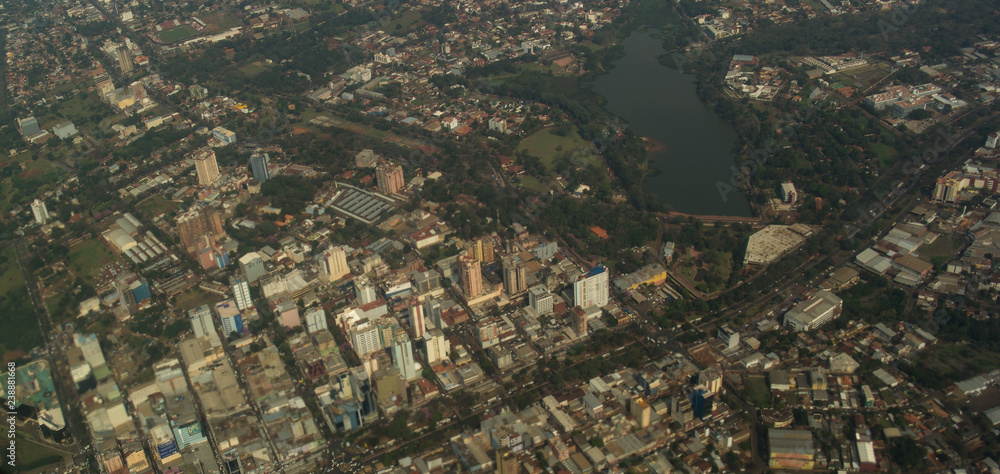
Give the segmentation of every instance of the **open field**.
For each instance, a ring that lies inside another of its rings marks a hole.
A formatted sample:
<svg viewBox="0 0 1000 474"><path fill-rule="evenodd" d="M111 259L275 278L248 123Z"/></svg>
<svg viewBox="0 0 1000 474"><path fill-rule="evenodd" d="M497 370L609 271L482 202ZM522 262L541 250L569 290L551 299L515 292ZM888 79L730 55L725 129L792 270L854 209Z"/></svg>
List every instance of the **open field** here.
<svg viewBox="0 0 1000 474"><path fill-rule="evenodd" d="M0 295L13 290L21 291L25 284L12 246L9 246L3 250L2 254L6 261L0 267Z"/></svg>
<svg viewBox="0 0 1000 474"><path fill-rule="evenodd" d="M937 238L933 243L923 245L917 249L917 253L921 256L926 258L941 257L953 257L966 243L963 237L943 235Z"/></svg>
<svg viewBox="0 0 1000 474"><path fill-rule="evenodd" d="M948 384L975 376L993 369L1000 365L1000 353L970 347L966 345L958 345L946 343L940 343L921 352L914 362L910 375L916 376L917 381L933 388L941 388Z"/></svg>
<svg viewBox="0 0 1000 474"><path fill-rule="evenodd" d="M545 192L546 188L536 177L525 175L523 175L518 178L520 181L521 186L536 192Z"/></svg>
<svg viewBox="0 0 1000 474"><path fill-rule="evenodd" d="M566 136L558 135L553 128L546 128L524 139L517 147L517 151L524 151L530 155L539 158L549 172L555 172L557 159L562 155L567 156L571 155L584 157L589 164L600 164L599 158L592 150L592 144L581 138L574 127Z"/></svg>
<svg viewBox="0 0 1000 474"><path fill-rule="evenodd" d="M114 257L105 247L103 243L95 237L71 248L68 257L72 266L76 269L77 273L83 276L91 283L101 268L113 262Z"/></svg>
<svg viewBox="0 0 1000 474"><path fill-rule="evenodd" d="M185 311L207 304L211 305L222 300L223 298L217 295L209 293L197 288L194 288L176 297L175 307L180 310Z"/></svg>
<svg viewBox="0 0 1000 474"><path fill-rule="evenodd" d="M191 38L198 35L198 33L194 28L189 25L184 24L165 30L158 32L157 34L165 43L173 43Z"/></svg>
<svg viewBox="0 0 1000 474"><path fill-rule="evenodd" d="M402 32L407 30L415 23L421 19L421 15L419 11L413 10L408 10L399 17L392 20L385 25L384 31L391 33Z"/></svg>
<svg viewBox="0 0 1000 474"><path fill-rule="evenodd" d="M239 67L238 70L242 73L248 76L252 77L257 75L263 72L267 69L260 60L255 62L249 63Z"/></svg>
<svg viewBox="0 0 1000 474"><path fill-rule="evenodd" d="M159 215L173 211L177 207L176 203L171 202L159 195L152 195L136 205L137 210L147 219L152 219Z"/></svg>
<svg viewBox="0 0 1000 474"><path fill-rule="evenodd" d="M765 407L770 406L770 391L765 380L764 376L756 375L751 375L746 377L745 384L748 401L760 407Z"/></svg>

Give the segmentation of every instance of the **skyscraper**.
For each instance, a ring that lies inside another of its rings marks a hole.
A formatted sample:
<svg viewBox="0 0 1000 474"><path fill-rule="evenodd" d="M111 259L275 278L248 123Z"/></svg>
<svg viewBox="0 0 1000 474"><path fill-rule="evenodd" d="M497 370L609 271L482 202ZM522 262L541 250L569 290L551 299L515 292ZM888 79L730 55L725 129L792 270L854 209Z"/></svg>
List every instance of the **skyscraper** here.
<svg viewBox="0 0 1000 474"><path fill-rule="evenodd" d="M474 298L482 293L482 280L480 263L472 257L466 256L461 256L458 261L459 267L459 274L460 286L467 298Z"/></svg>
<svg viewBox="0 0 1000 474"><path fill-rule="evenodd" d="M426 331L426 327L424 317L424 308L418 297L413 297L408 302L408 308L410 324L413 329L415 338L422 338Z"/></svg>
<svg viewBox="0 0 1000 474"><path fill-rule="evenodd" d="M586 335L588 331L588 324L587 315L581 307L577 306L572 309L572 328L579 338Z"/></svg>
<svg viewBox="0 0 1000 474"><path fill-rule="evenodd" d="M214 237L221 237L224 233L220 217L214 207L208 206L196 206L183 213L176 218L179 238L186 251L190 253L197 247L198 240L205 235L210 235Z"/></svg>
<svg viewBox="0 0 1000 474"><path fill-rule="evenodd" d="M523 265L521 265L511 257L504 257L503 263L504 289L510 298L521 294L527 291L527 286L526 271Z"/></svg>
<svg viewBox="0 0 1000 474"><path fill-rule="evenodd" d="M483 263L491 263L495 260L493 246L491 241L483 238L476 239L474 246L474 255L477 260Z"/></svg>
<svg viewBox="0 0 1000 474"><path fill-rule="evenodd" d="M574 305L583 308L594 306L602 307L607 305L608 301L608 272L605 266L597 266L585 274L578 277L574 284Z"/></svg>
<svg viewBox="0 0 1000 474"><path fill-rule="evenodd" d="M320 260L321 266L321 278L326 282L333 282L342 278L350 272L346 259L346 253L342 246L335 246L326 250L322 255Z"/></svg>
<svg viewBox="0 0 1000 474"><path fill-rule="evenodd" d="M395 332L392 348L393 359L395 365L399 370L404 379L408 381L417 378L411 340L402 328L398 328Z"/></svg>
<svg viewBox="0 0 1000 474"><path fill-rule="evenodd" d="M378 190L383 193L389 195L397 193L404 186L404 180L402 168L398 165L388 164L378 168L376 173Z"/></svg>
<svg viewBox="0 0 1000 474"><path fill-rule="evenodd" d="M230 278L230 285L234 296L234 300L239 310L243 311L254 306L250 293L248 281L242 278Z"/></svg>
<svg viewBox="0 0 1000 474"><path fill-rule="evenodd" d="M426 353L426 361L430 366L449 358L450 352L450 344L448 340L440 329L435 328L424 334Z"/></svg>
<svg viewBox="0 0 1000 474"><path fill-rule="evenodd" d="M354 283L356 296L360 305L368 304L374 302L378 297L375 286L367 277L362 276L354 279Z"/></svg>
<svg viewBox="0 0 1000 474"><path fill-rule="evenodd" d="M223 331L223 336L228 338L232 332L242 333L244 326L241 315L234 301L230 300L225 300L215 305L215 310L219 317Z"/></svg>
<svg viewBox="0 0 1000 474"><path fill-rule="evenodd" d="M263 260L257 252L251 252L240 258L239 263L242 271L248 283L252 283L267 274Z"/></svg>
<svg viewBox="0 0 1000 474"><path fill-rule="evenodd" d="M218 179L220 175L215 154L213 150L203 149L195 152L192 158L194 159L199 185L209 185L213 183Z"/></svg>
<svg viewBox="0 0 1000 474"><path fill-rule="evenodd" d="M39 224L44 224L48 221L50 217L45 203L39 199L35 199L31 204L31 208L35 221Z"/></svg>
<svg viewBox="0 0 1000 474"><path fill-rule="evenodd" d="M133 69L133 65L132 54L129 48L124 45L120 45L117 49L116 53L117 53L118 64L121 72L126 74L131 72Z"/></svg>
<svg viewBox="0 0 1000 474"><path fill-rule="evenodd" d="M251 155L250 160L249 160L253 177L258 181L263 183L270 178L270 172L268 167L269 163L269 155L266 153L261 154L255 153Z"/></svg>

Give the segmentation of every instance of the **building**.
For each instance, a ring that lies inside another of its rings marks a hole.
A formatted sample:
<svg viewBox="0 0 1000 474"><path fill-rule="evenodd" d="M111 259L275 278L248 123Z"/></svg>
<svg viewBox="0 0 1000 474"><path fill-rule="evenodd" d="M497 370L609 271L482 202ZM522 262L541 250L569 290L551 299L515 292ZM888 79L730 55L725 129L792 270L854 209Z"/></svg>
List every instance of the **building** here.
<svg viewBox="0 0 1000 474"><path fill-rule="evenodd" d="M793 205L797 202L798 194L792 182L785 182L781 183L781 187L782 199L784 203Z"/></svg>
<svg viewBox="0 0 1000 474"><path fill-rule="evenodd" d="M30 116L23 119L18 119L18 127L22 137L28 137L36 134L40 132L41 130L40 126L36 118L32 116Z"/></svg>
<svg viewBox="0 0 1000 474"><path fill-rule="evenodd" d="M801 431L781 429L768 429L768 441L770 454L769 465L772 469L787 469L810 470L814 468L814 445L811 431Z"/></svg>
<svg viewBox="0 0 1000 474"><path fill-rule="evenodd" d="M242 334L244 330L244 323L241 315L236 303L232 300L225 300L215 304L215 310L219 317L223 331L223 336L228 338L234 331L238 334Z"/></svg>
<svg viewBox="0 0 1000 474"><path fill-rule="evenodd" d="M278 315L278 319L284 328L294 328L301 325L301 321L298 307L294 301L284 301L276 305L276 312Z"/></svg>
<svg viewBox="0 0 1000 474"><path fill-rule="evenodd" d="M270 178L269 161L269 155L266 153L253 153L250 158L249 161L253 177L258 181L262 183Z"/></svg>
<svg viewBox="0 0 1000 474"><path fill-rule="evenodd" d="M133 69L133 59L131 50L125 45L119 45L116 52L119 68L123 74L129 74Z"/></svg>
<svg viewBox="0 0 1000 474"><path fill-rule="evenodd" d="M467 256L463 256L458 259L459 269L459 277L460 287L468 299L474 298L480 295L483 290L482 280L480 263L472 257Z"/></svg>
<svg viewBox="0 0 1000 474"><path fill-rule="evenodd" d="M841 299L829 291L819 290L810 298L797 304L785 314L785 326L797 332L812 330L836 318L841 314L843 303Z"/></svg>
<svg viewBox="0 0 1000 474"><path fill-rule="evenodd" d="M221 126L216 126L212 131L214 139L223 146L235 143L236 141L236 134L233 132Z"/></svg>
<svg viewBox="0 0 1000 474"><path fill-rule="evenodd" d="M719 339L725 343L727 349L732 349L738 346L740 340L740 336L739 332L735 330L728 324L724 324L719 327L717 335Z"/></svg>
<svg viewBox="0 0 1000 474"><path fill-rule="evenodd" d="M230 278L230 284L233 294L233 298L239 311L244 311L255 306L250 293L248 281L242 278Z"/></svg>
<svg viewBox="0 0 1000 474"><path fill-rule="evenodd" d="M220 174L216 159L215 152L208 149L203 149L195 152L192 158L195 164L199 185L211 185L219 178Z"/></svg>
<svg viewBox="0 0 1000 474"><path fill-rule="evenodd" d="M354 279L355 294L359 305L367 305L377 300L378 298L375 285L366 277L362 276Z"/></svg>
<svg viewBox="0 0 1000 474"><path fill-rule="evenodd" d="M419 339L423 337L426 332L426 327L424 315L424 308L423 304L418 297L413 297L408 300L408 311L410 324L414 333L414 338Z"/></svg>
<svg viewBox="0 0 1000 474"><path fill-rule="evenodd" d="M574 305L582 308L586 308L592 306L602 307L608 305L608 289L609 281L607 268L603 266L598 266L578 278L574 283Z"/></svg>
<svg viewBox="0 0 1000 474"><path fill-rule="evenodd" d="M581 308L578 306L573 308L571 312L572 324L572 328L579 338L586 335L588 331L588 322L587 313Z"/></svg>
<svg viewBox="0 0 1000 474"><path fill-rule="evenodd" d="M531 288L528 292L529 307L539 316L550 314L553 312L553 296L545 286L539 285Z"/></svg>
<svg viewBox="0 0 1000 474"><path fill-rule="evenodd" d="M492 243L488 240L479 237L474 245L473 249L475 258L482 263L492 263L495 259L494 249Z"/></svg>
<svg viewBox="0 0 1000 474"><path fill-rule="evenodd" d="M402 168L398 165L388 164L381 167L377 168L376 178L379 191L387 195L391 195L400 191L405 183Z"/></svg>
<svg viewBox="0 0 1000 474"><path fill-rule="evenodd" d="M366 320L351 328L349 335L352 347L359 357L363 357L368 354L383 349L379 335L379 327L368 320Z"/></svg>
<svg viewBox="0 0 1000 474"><path fill-rule="evenodd" d="M502 262L503 272L504 289L508 296L512 297L523 294L527 289L527 280L525 267L510 257L505 257Z"/></svg>
<svg viewBox="0 0 1000 474"><path fill-rule="evenodd" d="M450 353L450 344L443 332L438 327L430 330L424 335L425 345L425 359L428 365L433 365L449 359Z"/></svg>
<svg viewBox="0 0 1000 474"><path fill-rule="evenodd" d="M49 220L50 216L47 209L46 204L42 201L36 198L30 205L35 221L39 224L45 224Z"/></svg>
<svg viewBox="0 0 1000 474"><path fill-rule="evenodd" d="M307 332L311 334L321 331L328 330L328 326L325 312L323 308L319 307L314 307L307 310L304 314Z"/></svg>
<svg viewBox="0 0 1000 474"><path fill-rule="evenodd" d="M372 149L364 149L356 155L355 161L358 168L362 168L375 167L378 160L378 156L374 152Z"/></svg>
<svg viewBox="0 0 1000 474"><path fill-rule="evenodd" d="M476 326L476 333L478 341L483 349L491 347L499 342L499 333L496 320L490 318L479 320Z"/></svg>
<svg viewBox="0 0 1000 474"><path fill-rule="evenodd" d="M214 207L208 206L196 206L181 214L176 219L179 239L186 252L191 253L195 251L198 245L198 240L207 235L218 238L224 235L221 219Z"/></svg>
<svg viewBox="0 0 1000 474"><path fill-rule="evenodd" d="M67 139L78 133L78 131L73 123L67 120L65 120L53 126L53 133L57 138L62 139Z"/></svg>
<svg viewBox="0 0 1000 474"><path fill-rule="evenodd" d="M240 258L239 262L241 270L248 283L252 283L267 274L262 257L256 252L251 252Z"/></svg>
<svg viewBox="0 0 1000 474"><path fill-rule="evenodd" d="M631 401L630 411L640 428L640 429L644 429L650 426L652 409L646 400L636 395Z"/></svg>
<svg viewBox="0 0 1000 474"><path fill-rule="evenodd" d="M321 267L320 278L326 282L335 282L351 272L346 259L346 252L342 246L333 246L322 253L320 261Z"/></svg>
<svg viewBox="0 0 1000 474"><path fill-rule="evenodd" d="M416 363L413 356L412 342L409 337L402 328L397 328L394 335L392 346L392 352L394 364L398 369L403 379L408 381L416 379L419 375L416 371Z"/></svg>

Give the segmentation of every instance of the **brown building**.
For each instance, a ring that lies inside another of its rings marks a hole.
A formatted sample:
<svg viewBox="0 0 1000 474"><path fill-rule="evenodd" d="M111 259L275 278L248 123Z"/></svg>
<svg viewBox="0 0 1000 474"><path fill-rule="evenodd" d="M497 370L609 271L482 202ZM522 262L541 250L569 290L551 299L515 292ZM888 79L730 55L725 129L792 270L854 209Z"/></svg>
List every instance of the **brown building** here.
<svg viewBox="0 0 1000 474"><path fill-rule="evenodd" d="M526 271L523 265L519 264L512 257L504 257L503 262L504 288L509 297L513 297L527 292L527 284Z"/></svg>
<svg viewBox="0 0 1000 474"><path fill-rule="evenodd" d="M460 286L465 295L470 299L476 297L482 293L483 289L480 263L475 258L467 256L461 256L458 261Z"/></svg>
<svg viewBox="0 0 1000 474"><path fill-rule="evenodd" d="M389 195L397 193L401 190L404 184L404 180L402 168L398 165L385 165L378 168L376 174L378 190L384 194Z"/></svg>
<svg viewBox="0 0 1000 474"><path fill-rule="evenodd" d="M195 164L199 185L209 185L213 183L219 178L220 174L215 154L212 150L203 149L195 152L192 158Z"/></svg>
<svg viewBox="0 0 1000 474"><path fill-rule="evenodd" d="M198 239L206 235L211 235L217 239L224 235L221 219L214 208L205 206L207 207L195 207L180 215L176 218L179 238L186 251L190 253L194 251L197 247Z"/></svg>

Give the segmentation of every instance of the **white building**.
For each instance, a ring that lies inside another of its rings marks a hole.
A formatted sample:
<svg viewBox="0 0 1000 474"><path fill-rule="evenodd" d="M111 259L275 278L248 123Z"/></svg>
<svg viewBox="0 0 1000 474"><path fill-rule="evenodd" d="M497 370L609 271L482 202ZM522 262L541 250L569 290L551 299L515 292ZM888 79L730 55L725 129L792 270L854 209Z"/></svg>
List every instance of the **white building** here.
<svg viewBox="0 0 1000 474"><path fill-rule="evenodd" d="M842 310L843 303L841 299L829 291L823 290L817 292L810 298L797 304L785 314L785 326L797 332L812 330L839 316Z"/></svg>
<svg viewBox="0 0 1000 474"><path fill-rule="evenodd" d="M538 316L550 314L553 312L553 297L546 287L540 285L530 288L528 292L529 306L535 313Z"/></svg>
<svg viewBox="0 0 1000 474"><path fill-rule="evenodd" d="M424 336L426 352L426 360L429 365L433 365L449 358L450 354L450 344L443 332L439 329L435 328L428 331Z"/></svg>
<svg viewBox="0 0 1000 474"><path fill-rule="evenodd" d="M248 281L240 278L234 278L230 280L231 288L234 296L234 300L239 310L243 311L254 306L250 293Z"/></svg>
<svg viewBox="0 0 1000 474"><path fill-rule="evenodd" d="M359 277L354 280L354 283L356 296L360 305L365 305L374 302L378 297L375 286L367 277Z"/></svg>
<svg viewBox="0 0 1000 474"><path fill-rule="evenodd" d="M379 327L367 320L353 327L350 334L352 346L358 356L362 357L365 355L382 349L379 334Z"/></svg>
<svg viewBox="0 0 1000 474"><path fill-rule="evenodd" d="M321 278L326 282L333 282L342 278L350 272L346 259L346 253L342 246L335 246L323 252L320 259L321 269Z"/></svg>
<svg viewBox="0 0 1000 474"><path fill-rule="evenodd" d="M267 272L264 266L263 258L256 252L251 252L241 257L239 261L240 267L248 283L252 283L266 274Z"/></svg>
<svg viewBox="0 0 1000 474"><path fill-rule="evenodd" d="M47 210L46 204L42 201L36 198L31 204L31 209L34 216L35 221L39 224L44 224L49 220L50 216Z"/></svg>
<svg viewBox="0 0 1000 474"><path fill-rule="evenodd" d="M320 307L314 307L309 309L304 313L307 331L309 334L328 329L326 314L324 310Z"/></svg>
<svg viewBox="0 0 1000 474"><path fill-rule="evenodd" d="M607 268L603 266L598 266L578 278L574 283L574 305L583 308L591 306L603 307L608 304L608 291L609 281Z"/></svg>

